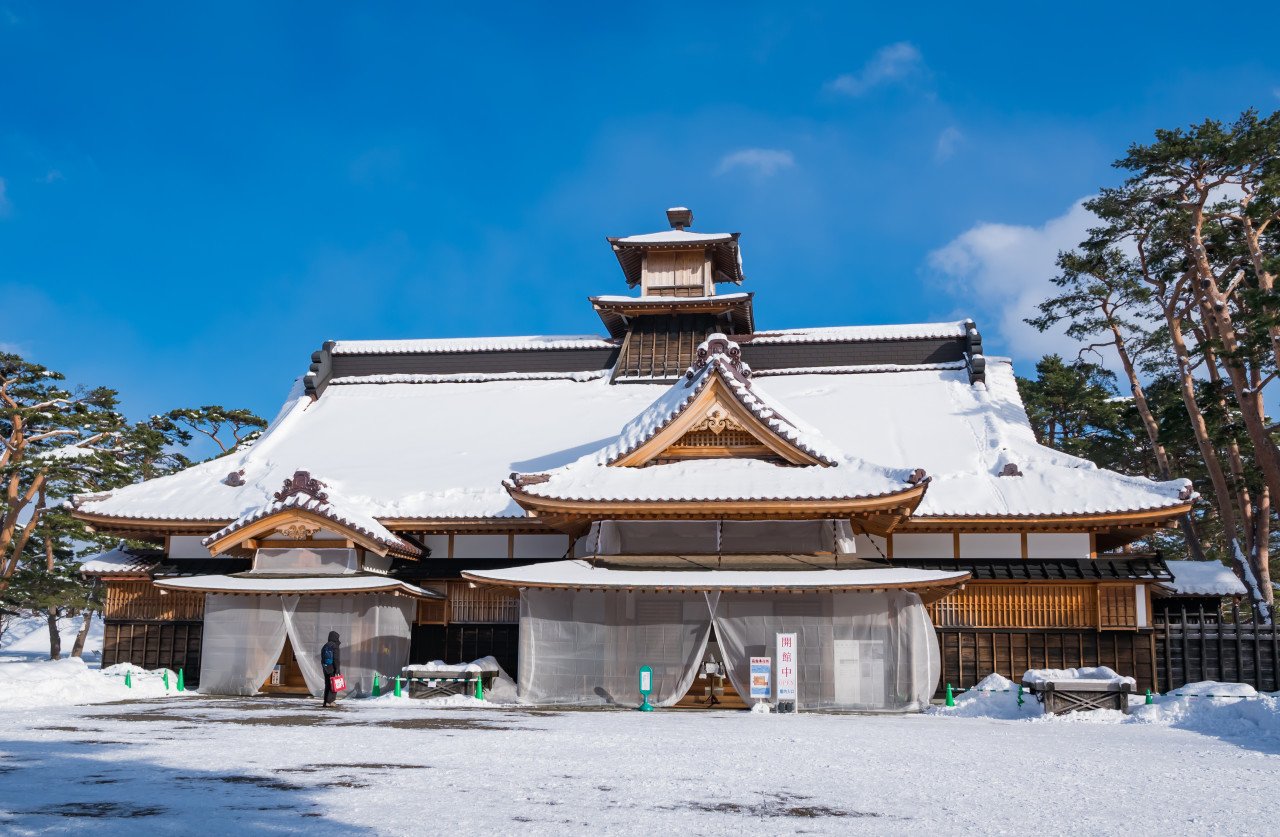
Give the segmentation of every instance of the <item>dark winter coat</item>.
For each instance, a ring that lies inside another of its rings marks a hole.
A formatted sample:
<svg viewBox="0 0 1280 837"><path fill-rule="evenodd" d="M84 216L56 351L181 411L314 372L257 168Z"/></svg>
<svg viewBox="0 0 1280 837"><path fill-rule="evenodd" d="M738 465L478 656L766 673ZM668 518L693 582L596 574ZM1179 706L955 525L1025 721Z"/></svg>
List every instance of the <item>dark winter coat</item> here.
<svg viewBox="0 0 1280 837"><path fill-rule="evenodd" d="M328 636L328 640L321 650L321 663L326 676L330 676L341 673L340 654L340 637L336 631L331 631Z"/></svg>

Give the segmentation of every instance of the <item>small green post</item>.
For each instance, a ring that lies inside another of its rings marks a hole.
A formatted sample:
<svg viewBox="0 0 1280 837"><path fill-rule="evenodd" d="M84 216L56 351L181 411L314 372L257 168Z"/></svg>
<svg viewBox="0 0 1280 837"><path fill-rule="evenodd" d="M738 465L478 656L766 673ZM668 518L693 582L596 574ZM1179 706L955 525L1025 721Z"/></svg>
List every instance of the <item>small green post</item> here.
<svg viewBox="0 0 1280 837"><path fill-rule="evenodd" d="M1153 705L1153 695L1151 689L1147 688L1145 694L1145 700L1144 705Z"/></svg>
<svg viewBox="0 0 1280 837"><path fill-rule="evenodd" d="M126 670L125 680L124 683L127 688L132 688L131 673L129 670Z"/></svg>
<svg viewBox="0 0 1280 837"><path fill-rule="evenodd" d="M640 668L638 673L639 683L639 691L642 696L642 704L638 707L638 711L645 712L651 712L655 710L649 702L649 695L652 690L653 674L652 667L645 665Z"/></svg>
<svg viewBox="0 0 1280 837"><path fill-rule="evenodd" d="M1024 705L1024 697L1023 699L1024 690L1023 686L1019 683L1017 694L1017 705L1020 707Z"/></svg>
<svg viewBox="0 0 1280 837"><path fill-rule="evenodd" d="M955 707L955 702L953 694L953 689L951 684L947 682L946 687L945 707Z"/></svg>
<svg viewBox="0 0 1280 837"><path fill-rule="evenodd" d="M484 701L483 682L481 676L477 673L475 680L475 686L474 695L475 699Z"/></svg>
<svg viewBox="0 0 1280 837"><path fill-rule="evenodd" d="M402 678L397 676L394 680L393 692L394 696L398 698L402 696L402 688L401 684Z"/></svg>
<svg viewBox="0 0 1280 837"><path fill-rule="evenodd" d="M380 684L378 672L374 672L373 677L371 696L375 698L380 697Z"/></svg>
<svg viewBox="0 0 1280 837"><path fill-rule="evenodd" d="M176 687L178 692L182 692L185 691L184 674L184 668L179 668L177 675L177 682Z"/></svg>
<svg viewBox="0 0 1280 837"><path fill-rule="evenodd" d="M167 669L163 671L162 676L163 683L166 693L169 689L169 682L168 671Z"/></svg>

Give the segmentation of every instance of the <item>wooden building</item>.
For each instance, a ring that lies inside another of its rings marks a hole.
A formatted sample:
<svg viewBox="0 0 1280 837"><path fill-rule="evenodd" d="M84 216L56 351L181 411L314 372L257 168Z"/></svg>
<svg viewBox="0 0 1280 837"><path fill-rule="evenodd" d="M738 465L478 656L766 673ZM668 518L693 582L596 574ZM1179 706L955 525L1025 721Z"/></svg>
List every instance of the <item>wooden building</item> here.
<svg viewBox="0 0 1280 837"><path fill-rule="evenodd" d="M767 630L796 628L811 646L812 707L914 709L944 681L966 686L994 670L1013 678L1027 668L1106 664L1149 684L1154 660L1153 599L1174 577L1160 557L1119 551L1143 534L1172 524L1195 500L1188 481L1157 482L1110 472L1035 443L1008 359L987 356L975 322L762 330L756 323L754 292L719 290L745 283L737 233L693 233L691 211L668 210L669 231L607 239L635 296L591 296L603 335L325 342L272 425L253 446L166 478L75 500L77 517L100 530L155 543L155 553L107 555L85 566L108 587L106 661L198 666L208 607L235 595L320 595L300 554L323 545L350 552L344 575L413 602L411 660L461 662L491 654L519 679L522 697L535 702L627 702L631 666L644 655L668 654L667 704L699 690L688 681L708 653L728 667L729 692L743 684L742 661ZM541 682L553 659L565 664L561 682ZM290 583L264 586L275 560ZM579 671L563 661L575 656L597 660ZM870 679L848 681L854 662ZM636 637L665 636L657 650Z"/></svg>

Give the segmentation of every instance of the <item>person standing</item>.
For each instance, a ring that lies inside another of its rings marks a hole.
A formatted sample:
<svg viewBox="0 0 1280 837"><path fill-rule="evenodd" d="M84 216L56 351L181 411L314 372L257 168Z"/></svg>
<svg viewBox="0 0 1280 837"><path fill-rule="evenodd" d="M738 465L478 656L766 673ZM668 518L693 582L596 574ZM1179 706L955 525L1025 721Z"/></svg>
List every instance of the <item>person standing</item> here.
<svg viewBox="0 0 1280 837"><path fill-rule="evenodd" d="M324 675L324 706L333 706L336 700L336 693L333 689L332 678L336 675L341 673L340 666L340 637L337 631L329 631L328 640L321 649L321 662Z"/></svg>

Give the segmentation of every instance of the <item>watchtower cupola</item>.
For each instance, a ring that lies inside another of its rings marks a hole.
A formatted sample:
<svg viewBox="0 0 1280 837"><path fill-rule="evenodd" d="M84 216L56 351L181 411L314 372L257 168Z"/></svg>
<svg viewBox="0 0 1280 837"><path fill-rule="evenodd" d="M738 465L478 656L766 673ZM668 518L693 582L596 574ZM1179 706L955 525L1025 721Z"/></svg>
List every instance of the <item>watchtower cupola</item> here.
<svg viewBox="0 0 1280 837"><path fill-rule="evenodd" d="M671 229L661 232L608 239L620 263L630 287L640 286L642 297L700 298L714 296L716 284L727 282L739 284L744 280L737 233L700 233L687 229L693 225L693 212L685 207L672 207L665 212Z"/></svg>

